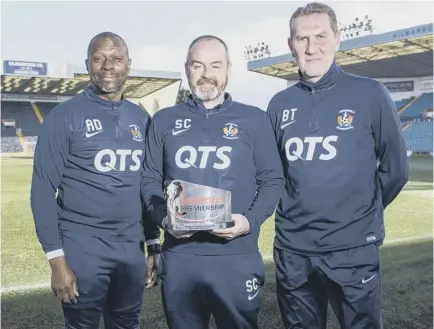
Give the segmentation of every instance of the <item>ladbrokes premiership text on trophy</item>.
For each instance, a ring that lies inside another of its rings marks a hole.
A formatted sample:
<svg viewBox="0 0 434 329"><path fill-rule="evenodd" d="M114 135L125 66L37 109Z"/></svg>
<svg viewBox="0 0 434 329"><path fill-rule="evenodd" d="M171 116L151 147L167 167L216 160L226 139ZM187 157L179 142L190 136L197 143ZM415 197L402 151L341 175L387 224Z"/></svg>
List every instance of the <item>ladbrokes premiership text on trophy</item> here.
<svg viewBox="0 0 434 329"><path fill-rule="evenodd" d="M231 192L226 190L211 187L192 183L180 180L174 180L166 184L165 190L167 207L168 208L166 229L174 231L200 231L226 228L234 226L232 219L231 204Z"/></svg>

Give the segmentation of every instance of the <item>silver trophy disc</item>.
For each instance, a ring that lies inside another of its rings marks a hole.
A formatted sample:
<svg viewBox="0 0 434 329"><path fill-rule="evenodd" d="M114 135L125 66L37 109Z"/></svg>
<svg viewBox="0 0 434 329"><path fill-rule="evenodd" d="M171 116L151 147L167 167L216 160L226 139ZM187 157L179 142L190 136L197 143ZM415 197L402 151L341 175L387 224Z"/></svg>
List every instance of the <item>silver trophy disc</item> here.
<svg viewBox="0 0 434 329"><path fill-rule="evenodd" d="M192 183L180 180L173 180L167 185L165 190L167 207L167 218L166 229L174 231L200 231L226 228L234 226L231 209L231 192L226 190L211 187Z"/></svg>

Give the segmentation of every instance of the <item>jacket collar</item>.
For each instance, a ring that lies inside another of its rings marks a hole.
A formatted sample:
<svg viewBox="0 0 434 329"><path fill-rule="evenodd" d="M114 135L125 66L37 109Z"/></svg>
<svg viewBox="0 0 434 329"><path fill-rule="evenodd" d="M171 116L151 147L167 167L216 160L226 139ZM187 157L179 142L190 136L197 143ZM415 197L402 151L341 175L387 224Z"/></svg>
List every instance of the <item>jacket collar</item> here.
<svg viewBox="0 0 434 329"><path fill-rule="evenodd" d="M203 114L212 114L223 111L224 110L231 106L233 102L231 95L225 91L224 95L224 99L223 103L219 104L213 108L211 109L206 109L201 101L196 97L192 94L190 94L187 98L186 104L191 110L199 112Z"/></svg>
<svg viewBox="0 0 434 329"><path fill-rule="evenodd" d="M123 96L122 96L121 100L117 102L104 99L100 97L96 94L93 86L89 85L85 90L84 93L85 97L86 97L92 101L98 103L104 108L115 110L122 108L124 106L125 100Z"/></svg>
<svg viewBox="0 0 434 329"><path fill-rule="evenodd" d="M314 83L307 80L303 77L299 70L299 84L301 88L310 91L316 92L320 92L328 89L332 87L336 83L337 79L342 72L342 68L333 61L332 65L323 77L318 81Z"/></svg>

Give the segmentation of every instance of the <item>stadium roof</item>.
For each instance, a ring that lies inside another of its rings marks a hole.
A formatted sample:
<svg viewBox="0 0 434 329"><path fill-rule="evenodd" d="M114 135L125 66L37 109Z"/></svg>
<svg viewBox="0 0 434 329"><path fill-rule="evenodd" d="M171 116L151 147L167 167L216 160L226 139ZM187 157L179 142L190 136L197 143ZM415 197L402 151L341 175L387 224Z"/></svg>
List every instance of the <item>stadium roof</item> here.
<svg viewBox="0 0 434 329"><path fill-rule="evenodd" d="M336 60L347 72L372 78L398 78L431 76L433 71L433 24L427 24L376 35L365 36L340 42L340 49L336 55ZM248 70L259 73L288 80L298 80L298 69L294 57L290 54L266 58L248 62Z"/></svg>
<svg viewBox="0 0 434 329"><path fill-rule="evenodd" d="M33 76L1 75L1 93L18 94L26 94L74 96L82 92L90 83L89 75L86 73L75 73L74 77L66 78L55 77ZM181 74L173 72L147 71L137 70L132 70L126 82L125 97L130 98L141 98L181 80Z"/></svg>

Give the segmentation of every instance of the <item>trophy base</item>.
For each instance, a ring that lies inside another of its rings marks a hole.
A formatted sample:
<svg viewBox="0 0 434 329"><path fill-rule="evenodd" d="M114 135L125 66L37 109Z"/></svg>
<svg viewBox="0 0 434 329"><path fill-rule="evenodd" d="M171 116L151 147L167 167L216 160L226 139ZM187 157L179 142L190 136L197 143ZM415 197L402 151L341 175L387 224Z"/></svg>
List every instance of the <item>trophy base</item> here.
<svg viewBox="0 0 434 329"><path fill-rule="evenodd" d="M168 223L165 225L165 229L172 231L208 231L216 229L224 229L233 227L236 223L233 221L228 221L230 222L225 222L215 223L207 225L193 224L176 224Z"/></svg>

